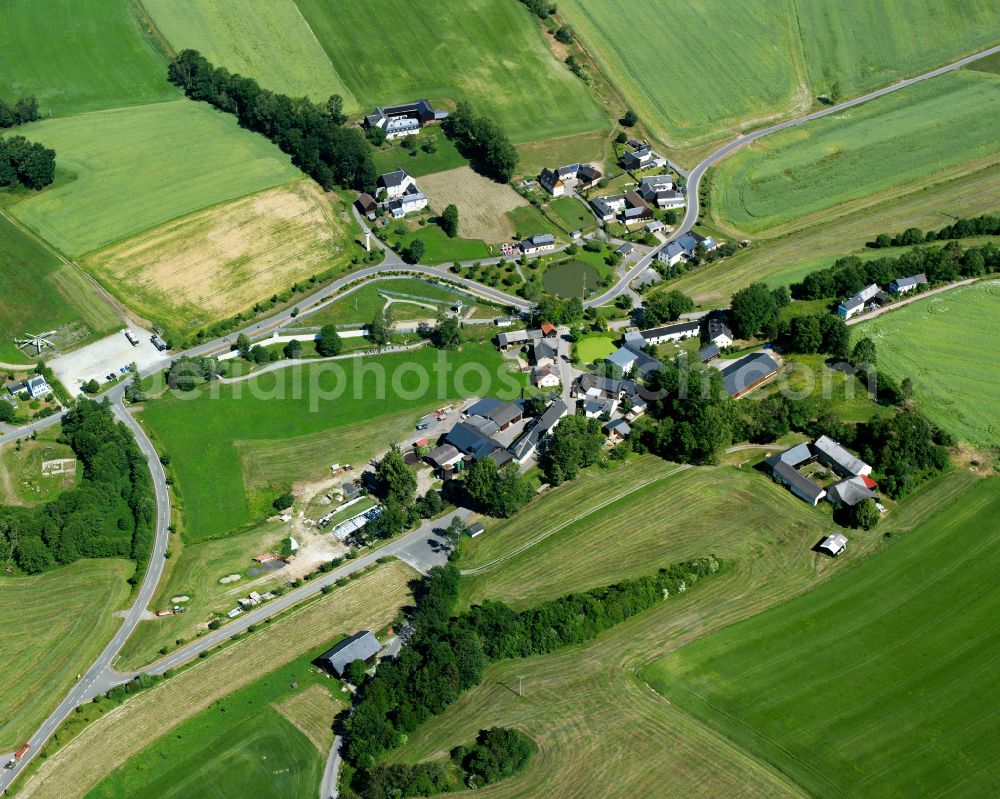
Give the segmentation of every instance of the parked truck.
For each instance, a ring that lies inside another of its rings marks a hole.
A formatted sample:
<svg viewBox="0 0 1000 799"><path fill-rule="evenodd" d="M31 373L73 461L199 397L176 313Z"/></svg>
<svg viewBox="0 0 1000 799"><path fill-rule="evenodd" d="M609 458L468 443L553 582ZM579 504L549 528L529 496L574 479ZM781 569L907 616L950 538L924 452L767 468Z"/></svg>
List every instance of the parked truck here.
<svg viewBox="0 0 1000 799"><path fill-rule="evenodd" d="M130 344L134 347L139 344L139 340L137 336L129 329L125 329L123 332Z"/></svg>

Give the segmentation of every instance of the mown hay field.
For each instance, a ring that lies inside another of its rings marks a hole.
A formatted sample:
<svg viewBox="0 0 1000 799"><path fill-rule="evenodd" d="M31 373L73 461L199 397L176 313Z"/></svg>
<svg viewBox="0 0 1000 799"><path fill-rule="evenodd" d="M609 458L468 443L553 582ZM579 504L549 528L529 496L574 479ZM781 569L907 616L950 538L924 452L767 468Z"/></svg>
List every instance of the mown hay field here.
<svg viewBox="0 0 1000 799"><path fill-rule="evenodd" d="M127 579L134 569L133 564L122 560L84 560L44 574L28 577L0 576L0 612L5 620L0 639L0 680L4 686L0 724L0 751L14 750L32 734L75 682L78 674L90 666L119 624L112 614L125 606L129 593Z"/></svg>
<svg viewBox="0 0 1000 799"><path fill-rule="evenodd" d="M1000 393L1000 356L992 345L976 346L972 339L991 343L1000 337L1000 280L989 279L923 299L858 326L853 331L854 339L867 335L877 343L878 365L899 381L908 376L913 380L917 405L930 419L961 440L989 447L1000 446L1000 405L996 401Z"/></svg>
<svg viewBox="0 0 1000 799"><path fill-rule="evenodd" d="M183 335L193 328L240 312L294 284L348 260L350 240L348 225L342 218L343 204L335 195L326 195L314 182L303 180L254 194L173 220L85 256L80 263L133 309L171 332Z"/></svg>
<svg viewBox="0 0 1000 799"><path fill-rule="evenodd" d="M906 188L906 193L895 197L876 198L859 212L857 208L830 209L824 221L771 240L755 240L754 246L714 264L694 269L669 285L688 294L700 305L712 308L727 302L734 292L761 279L771 285L785 285L801 279L807 272L830 265L839 256L865 252L865 243L882 231L900 231L914 225L923 229L936 229L952 223L956 217L971 217L1000 209L1000 164L978 168L974 165L958 167L936 180Z"/></svg>
<svg viewBox="0 0 1000 799"><path fill-rule="evenodd" d="M57 150L57 183L40 193L26 196L10 208L14 216L66 254L75 257L198 210L300 178L302 174L290 164L290 159L264 138L239 128L234 119L203 104L185 100L41 121L21 128L25 135Z"/></svg>
<svg viewBox="0 0 1000 799"><path fill-rule="evenodd" d="M669 797L698 796L764 797L804 795L787 777L652 692L641 673L643 666L687 643L759 613L851 568L849 562L824 560L811 551L824 525L803 525L802 513L813 515L809 507L789 496L775 513L773 486L765 476L756 473L745 478L765 484L748 505L739 483L729 512L730 518L714 535L707 527L686 537L686 525L700 526L698 501L692 503L689 489L681 493L682 513L662 513L663 538L643 541L641 553L660 544L661 563L668 564L690 551L727 557L727 572L659 605L583 645L540 657L499 662L488 667L483 682L414 733L396 758L407 763L445 756L451 747L470 739L485 725L515 726L534 738L539 751L524 773L475 794L497 799L518 797L645 796ZM587 585L607 583L623 566L605 570L601 546L614 552L621 536L629 541L620 559L627 562L641 542L628 534L638 516L624 511L608 526L593 525L593 537L573 551L579 576L596 556ZM976 482L968 473L954 472L928 485L895 509L885 525L898 533L907 531ZM533 602L583 583L573 576L562 585L545 580L519 595L517 603ZM881 531L857 536L849 556L856 562L864 549L876 547ZM699 470L663 482L664 503L678 481L693 475L725 471L726 484L735 470ZM752 507L763 498L772 511L758 518ZM533 557L529 549L496 574ZM559 572L568 562L548 559L550 570ZM636 574L648 571L654 560L650 558L636 568ZM584 496L575 509L582 513L591 503ZM746 513L753 514L745 525L736 521ZM520 676L524 696L517 696ZM538 504L558 498L555 492ZM491 535L491 527L478 541Z"/></svg>
<svg viewBox="0 0 1000 799"><path fill-rule="evenodd" d="M26 363L33 360L34 350L26 352L15 345L14 339L29 333L43 333L81 320L92 333L109 332L119 320L110 305L81 271L65 264L55 254L0 213L0 295L4 300L0 303L0 361L8 363Z"/></svg>
<svg viewBox="0 0 1000 799"><path fill-rule="evenodd" d="M20 96L36 94L43 117L172 100L181 93L166 81L166 62L142 36L125 0L5 0L0 6L0 97L11 103Z"/></svg>
<svg viewBox="0 0 1000 799"><path fill-rule="evenodd" d="M818 0L752 0L736 4L718 0L677 3L660 2L645 4L638 22L634 8L624 0L587 1L566 0L558 8L646 124L660 138L682 149L729 137L770 117L787 115L811 106L838 82L845 98L933 68L998 42L999 11L991 0L958 0L945 6L929 0L848 0L834 4Z"/></svg>
<svg viewBox="0 0 1000 799"><path fill-rule="evenodd" d="M37 772L23 783L20 797L82 797L104 777L127 762L159 737L169 734L181 724L259 677L360 629L378 630L389 624L411 597L407 584L417 573L395 560L315 600L295 608L241 640L149 690L134 697L88 726L75 738L47 758Z"/></svg>
<svg viewBox="0 0 1000 799"><path fill-rule="evenodd" d="M344 100L345 112L358 110L357 102L338 76L323 49L292 0L273 0L255 5L251 12L242 0L190 0L182 4L172 0L144 0L144 6L160 32L177 52L188 48L198 50L216 65L255 79L265 88L294 97L306 96L323 103L332 94L339 94Z"/></svg>
<svg viewBox="0 0 1000 799"><path fill-rule="evenodd" d="M451 203L457 206L459 214L459 236L466 239L480 240L489 243L498 243L509 241L514 233L513 226L506 214L529 203L506 184L500 184L475 172L468 166L423 176L418 184L427 196L431 207L439 214Z"/></svg>
<svg viewBox="0 0 1000 799"><path fill-rule="evenodd" d="M1000 630L994 622L1000 606L995 574L1000 565L1000 481L993 477L978 484L898 543L806 595L684 648L647 668L642 675L671 703L794 781L807 795L872 797L951 795L982 796L994 794L1000 781L994 742L1000 726L996 712L998 684L994 677L1000 642Z"/></svg>
<svg viewBox="0 0 1000 799"><path fill-rule="evenodd" d="M297 5L343 81L363 107L410 101L422 97L434 100L467 101L502 124L516 143L587 132L608 127L608 120L585 86L550 50L539 29L537 20L522 4L487 0L443 0L424 10L405 0L381 0L377 4L351 3L332 4L324 0L297 0Z"/></svg>
<svg viewBox="0 0 1000 799"><path fill-rule="evenodd" d="M1000 153L1000 81L989 73L963 71L950 73L849 110L765 138L725 159L718 167L711 181L711 213L722 223L750 233L765 231L840 205L919 180L966 162L998 157Z"/></svg>

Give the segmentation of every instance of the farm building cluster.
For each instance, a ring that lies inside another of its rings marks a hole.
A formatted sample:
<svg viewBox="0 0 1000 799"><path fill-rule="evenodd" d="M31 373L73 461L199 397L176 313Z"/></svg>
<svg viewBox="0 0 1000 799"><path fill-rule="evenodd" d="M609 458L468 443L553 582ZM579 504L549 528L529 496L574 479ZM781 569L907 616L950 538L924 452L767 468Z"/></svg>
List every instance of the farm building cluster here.
<svg viewBox="0 0 1000 799"><path fill-rule="evenodd" d="M893 296L900 296L916 290L928 283L926 275L921 273L915 275L897 278L890 282L888 293L877 284L870 284L841 303L838 308L838 315L846 320L865 312L879 308L891 302Z"/></svg>
<svg viewBox="0 0 1000 799"><path fill-rule="evenodd" d="M543 323L539 329L512 331L508 333L500 333L497 337L497 343L501 351L508 351L512 348L526 348L529 362L526 368L530 370L532 383L536 387L545 389L558 387L563 381L558 357L557 328L550 323Z"/></svg>
<svg viewBox="0 0 1000 799"><path fill-rule="evenodd" d="M802 443L769 458L766 463L774 479L787 486L794 495L814 506L818 505L824 498L836 507L853 507L866 499L875 497L878 485L871 477L872 467L850 452L839 443L824 435L816 439L812 444Z"/></svg>
<svg viewBox="0 0 1000 799"><path fill-rule="evenodd" d="M450 115L448 111L436 111L425 98L411 102L397 105L376 108L373 112L365 116L363 125L366 130L377 128L385 130L387 141L417 133L425 126L439 123Z"/></svg>
<svg viewBox="0 0 1000 799"><path fill-rule="evenodd" d="M376 196L360 193L355 202L358 211L369 220L375 220L380 207L394 218L399 219L410 213L422 210L428 206L428 198L419 188L414 178L401 168L380 176L377 181Z"/></svg>

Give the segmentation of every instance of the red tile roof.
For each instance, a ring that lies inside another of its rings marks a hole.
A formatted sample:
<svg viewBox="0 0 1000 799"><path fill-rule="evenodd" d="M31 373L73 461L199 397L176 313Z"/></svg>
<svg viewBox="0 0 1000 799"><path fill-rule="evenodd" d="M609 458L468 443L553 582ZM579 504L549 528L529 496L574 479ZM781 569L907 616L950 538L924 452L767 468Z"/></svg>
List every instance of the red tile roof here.
<svg viewBox="0 0 1000 799"><path fill-rule="evenodd" d="M866 475L862 475L862 479L866 487L871 490L877 489L878 485L873 479Z"/></svg>

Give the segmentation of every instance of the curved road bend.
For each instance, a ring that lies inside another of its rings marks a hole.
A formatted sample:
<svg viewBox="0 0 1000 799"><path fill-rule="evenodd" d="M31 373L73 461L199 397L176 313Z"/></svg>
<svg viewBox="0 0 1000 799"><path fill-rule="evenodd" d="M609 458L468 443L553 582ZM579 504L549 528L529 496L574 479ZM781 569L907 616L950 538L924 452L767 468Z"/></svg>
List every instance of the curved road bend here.
<svg viewBox="0 0 1000 799"><path fill-rule="evenodd" d="M668 241L673 240L691 230L698 218L700 181L708 168L741 147L771 133L842 111L915 84L955 70L1000 51L998 45L923 74L804 116L789 120L740 136L704 159L688 175L688 206L683 220ZM104 679L110 662L127 637L123 631L131 632L144 608L137 599L121 628L97 661L29 741L32 747L16 768L0 772L0 792L6 788L34 756L42 744L75 706L93 694L98 678ZM402 264L393 252L379 242L375 245L387 250L385 264L366 268L340 279L304 298L300 304L309 306L327 299L348 284L376 275L410 271L453 281L481 295L523 310L530 309L531 303L435 267ZM162 469L149 440L130 416L126 423L137 433L136 437L147 456L157 491L158 511L156 543L139 596L149 602L162 570L162 555L166 547L166 528L169 523L169 499L159 499ZM251 336L260 336L285 325L293 318L291 307L244 329L205 343L165 360L165 364L182 355L205 355L228 346L230 340L241 332ZM585 303L588 308L613 301L651 262L655 255L651 254L644 257L609 290ZM57 415L0 435L0 445L59 423ZM114 402L119 419L129 414L119 405L125 386L119 384L103 394ZM326 578L312 581L302 588L320 590ZM275 604L271 602L262 618L275 611ZM252 614L245 614L242 620L249 627ZM397 545L417 534L419 530L398 541ZM222 640L234 631L230 624ZM207 643L213 637L207 636L196 643ZM279 599L296 596L298 592L291 592Z"/></svg>
<svg viewBox="0 0 1000 799"><path fill-rule="evenodd" d="M1000 44L915 77L903 80L861 96L833 105L803 116L788 120L742 135L721 147L696 165L687 176L688 203L683 220L667 240L673 241L688 232L694 227L700 212L700 182L709 168L740 148L770 134L846 110L921 82L961 68L978 60L1000 52ZM607 292L584 303L588 307L605 304L615 299L653 260L653 255L644 258Z"/></svg>

